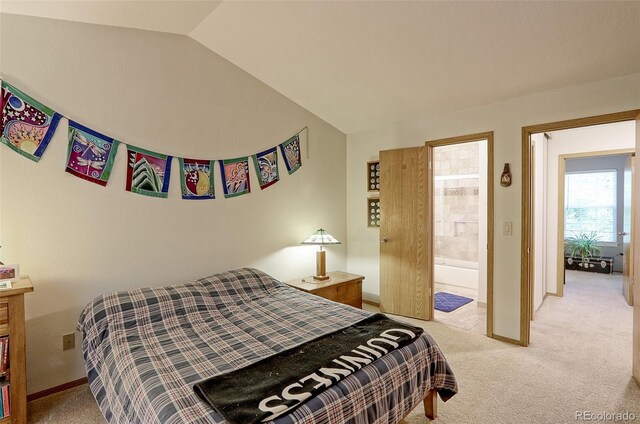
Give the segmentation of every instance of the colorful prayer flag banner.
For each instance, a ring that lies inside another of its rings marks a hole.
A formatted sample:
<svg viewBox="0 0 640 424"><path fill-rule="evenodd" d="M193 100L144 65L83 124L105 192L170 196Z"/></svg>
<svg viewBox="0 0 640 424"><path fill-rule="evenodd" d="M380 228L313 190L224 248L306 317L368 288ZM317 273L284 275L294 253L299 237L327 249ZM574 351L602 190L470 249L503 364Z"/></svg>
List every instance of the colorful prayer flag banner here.
<svg viewBox="0 0 640 424"><path fill-rule="evenodd" d="M220 161L221 172L222 176L224 193L225 198L239 196L250 192L249 168L248 163L248 157L244 157L240 158L230 159Z"/></svg>
<svg viewBox="0 0 640 424"><path fill-rule="evenodd" d="M214 184L214 161L208 160L199 160L195 159L179 158L181 172L180 173L182 193L182 198L191 200L210 199L215 199Z"/></svg>
<svg viewBox="0 0 640 424"><path fill-rule="evenodd" d="M172 156L165 155L146 150L138 147L128 145L128 160L126 190L136 193L154 197L166 198L169 186L170 172Z"/></svg>
<svg viewBox="0 0 640 424"><path fill-rule="evenodd" d="M1 103L2 119L0 123L0 141L18 153L34 161L39 161L52 137L59 122L61 115L52 110L6 82L2 80L1 89Z"/></svg>
<svg viewBox="0 0 640 424"><path fill-rule="evenodd" d="M264 189L274 184L279 181L277 146L259 153L252 155L261 189Z"/></svg>
<svg viewBox="0 0 640 424"><path fill-rule="evenodd" d="M91 182L104 186L107 184L113 165L117 149L119 142L113 139L81 125L76 122L69 120L68 140L69 138L66 172Z"/></svg>
<svg viewBox="0 0 640 424"><path fill-rule="evenodd" d="M301 159L301 155L299 134L297 134L285 142L280 144L280 148L289 174L291 174L298 170L302 166Z"/></svg>

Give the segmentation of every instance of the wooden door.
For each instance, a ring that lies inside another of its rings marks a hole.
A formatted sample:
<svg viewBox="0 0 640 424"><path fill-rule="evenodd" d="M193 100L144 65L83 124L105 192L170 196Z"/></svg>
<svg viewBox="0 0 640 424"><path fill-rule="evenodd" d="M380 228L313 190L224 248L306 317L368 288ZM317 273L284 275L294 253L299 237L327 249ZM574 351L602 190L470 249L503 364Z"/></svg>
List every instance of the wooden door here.
<svg viewBox="0 0 640 424"><path fill-rule="evenodd" d="M640 301L635 301L633 307L633 375L639 386L640 384ZM634 226L632 240L635 252L640 252L640 206L639 204L640 196L635 196L634 200L634 220L637 225ZM636 158L640 157L640 114L636 119ZM634 276L633 295L635 299L640 299L640 281L638 281L638 275L640 271L637 271ZM636 254L633 258L634 262L634 270L640 270L640 255ZM640 187L640 172L636 172L634 178L634 187Z"/></svg>
<svg viewBox="0 0 640 424"><path fill-rule="evenodd" d="M634 272L633 256L634 254L634 247L631 242L632 238L631 236L634 228L633 211L633 182L635 158L630 155L625 162L624 176L623 221L623 231L620 235L623 237L623 294L628 304L633 306L634 300L633 294Z"/></svg>
<svg viewBox="0 0 640 424"><path fill-rule="evenodd" d="M429 231L431 220L431 212L427 205L431 190L428 183L428 158L429 152L427 147L415 147L380 152L380 197L381 211L380 234L380 308L382 312L427 320L431 320L432 288L432 268L429 260L432 250L432 239Z"/></svg>

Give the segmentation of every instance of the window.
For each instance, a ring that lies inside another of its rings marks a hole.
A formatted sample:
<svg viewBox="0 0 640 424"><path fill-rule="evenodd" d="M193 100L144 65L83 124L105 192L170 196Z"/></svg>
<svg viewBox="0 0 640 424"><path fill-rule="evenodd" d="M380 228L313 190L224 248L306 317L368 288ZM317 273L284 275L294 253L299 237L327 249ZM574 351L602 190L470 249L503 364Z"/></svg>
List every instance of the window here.
<svg viewBox="0 0 640 424"><path fill-rule="evenodd" d="M602 170L600 171L573 172L565 174L565 239L577 236L581 233L590 233L595 231L598 235L600 242L617 242L616 219L617 185L617 170Z"/></svg>

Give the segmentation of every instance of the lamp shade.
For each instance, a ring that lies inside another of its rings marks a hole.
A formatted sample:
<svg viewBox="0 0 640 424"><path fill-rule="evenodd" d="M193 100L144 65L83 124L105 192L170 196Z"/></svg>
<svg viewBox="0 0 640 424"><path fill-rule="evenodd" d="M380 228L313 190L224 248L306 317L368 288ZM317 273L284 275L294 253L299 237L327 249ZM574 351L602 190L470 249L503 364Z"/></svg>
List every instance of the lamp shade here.
<svg viewBox="0 0 640 424"><path fill-rule="evenodd" d="M336 239L331 235L327 233L324 229L321 228L304 240L301 244L321 245L332 244L341 244L341 242Z"/></svg>

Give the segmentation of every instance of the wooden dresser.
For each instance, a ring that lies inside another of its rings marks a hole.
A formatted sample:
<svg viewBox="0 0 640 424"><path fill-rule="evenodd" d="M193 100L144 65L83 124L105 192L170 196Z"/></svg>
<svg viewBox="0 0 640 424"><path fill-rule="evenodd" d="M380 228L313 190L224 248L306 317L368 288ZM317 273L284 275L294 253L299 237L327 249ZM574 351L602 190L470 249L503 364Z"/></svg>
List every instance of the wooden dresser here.
<svg viewBox="0 0 640 424"><path fill-rule="evenodd" d="M345 304L359 308L362 308L362 283L364 276L349 273L340 271L328 272L330 279L325 281L320 281L314 280L312 276L305 277L287 281L285 283L300 290L340 303Z"/></svg>

